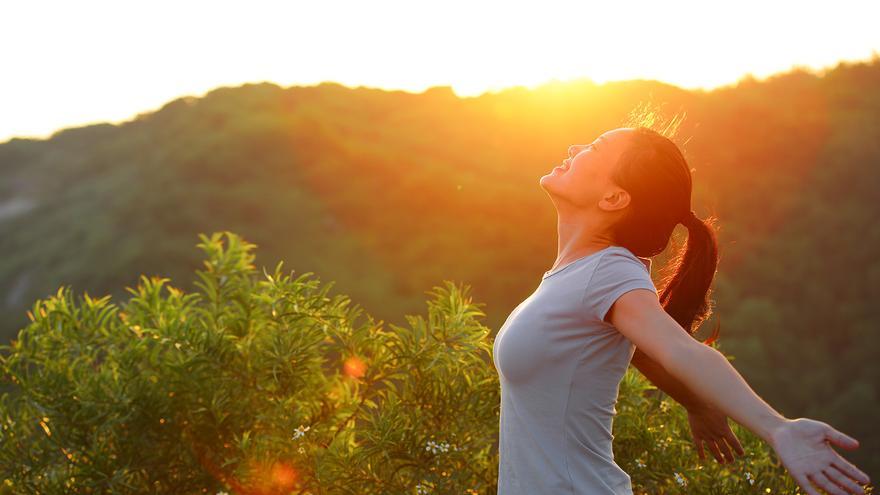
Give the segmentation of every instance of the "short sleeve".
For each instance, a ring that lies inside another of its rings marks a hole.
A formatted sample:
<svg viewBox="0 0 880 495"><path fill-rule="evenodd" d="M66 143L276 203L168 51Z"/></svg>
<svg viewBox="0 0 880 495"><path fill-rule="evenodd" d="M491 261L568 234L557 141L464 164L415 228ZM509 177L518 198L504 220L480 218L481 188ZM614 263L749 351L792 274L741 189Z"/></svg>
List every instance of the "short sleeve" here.
<svg viewBox="0 0 880 495"><path fill-rule="evenodd" d="M657 290L651 278L647 263L651 263L648 259L644 261L630 252L621 250L611 250L601 256L584 292L583 304L590 317L602 321L613 304L623 294L632 290L642 288L650 290L657 295Z"/></svg>

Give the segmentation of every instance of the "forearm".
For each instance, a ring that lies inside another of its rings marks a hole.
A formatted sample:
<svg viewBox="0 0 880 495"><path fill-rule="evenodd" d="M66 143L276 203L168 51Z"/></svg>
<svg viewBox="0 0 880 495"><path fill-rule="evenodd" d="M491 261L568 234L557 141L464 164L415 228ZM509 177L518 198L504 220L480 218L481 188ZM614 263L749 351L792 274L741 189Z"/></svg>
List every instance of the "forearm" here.
<svg viewBox="0 0 880 495"><path fill-rule="evenodd" d="M695 410L708 404L704 401L677 378L671 374L661 365L639 349L636 348L631 362L650 382L688 410Z"/></svg>
<svg viewBox="0 0 880 495"><path fill-rule="evenodd" d="M720 410L732 419L744 426L772 445L771 433L779 426L789 420L771 407L755 393L743 378L729 362L723 354L711 347L695 342L666 363L665 368L689 389L704 401Z"/></svg>

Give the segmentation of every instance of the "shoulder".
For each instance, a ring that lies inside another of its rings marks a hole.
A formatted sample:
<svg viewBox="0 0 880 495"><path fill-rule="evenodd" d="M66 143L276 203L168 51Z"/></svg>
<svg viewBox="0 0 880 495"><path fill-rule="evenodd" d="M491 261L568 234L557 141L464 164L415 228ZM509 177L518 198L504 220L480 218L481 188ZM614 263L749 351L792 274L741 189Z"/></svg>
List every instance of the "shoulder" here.
<svg viewBox="0 0 880 495"><path fill-rule="evenodd" d="M613 246L602 254L587 284L582 303L589 313L590 317L599 320L604 320L615 301L624 294L636 289L646 289L656 295L657 291L651 277L648 264L625 247Z"/></svg>
<svg viewBox="0 0 880 495"><path fill-rule="evenodd" d="M652 262L651 258L641 257L636 255L626 247L620 246L611 246L602 255L599 261L598 265L619 265L619 264L640 266L650 274Z"/></svg>

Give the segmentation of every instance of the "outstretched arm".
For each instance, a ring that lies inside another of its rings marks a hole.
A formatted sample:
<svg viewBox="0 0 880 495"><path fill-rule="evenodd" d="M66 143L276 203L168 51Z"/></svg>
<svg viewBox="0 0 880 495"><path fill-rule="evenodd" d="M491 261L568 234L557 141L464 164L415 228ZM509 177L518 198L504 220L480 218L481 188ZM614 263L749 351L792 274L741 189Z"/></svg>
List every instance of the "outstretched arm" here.
<svg viewBox="0 0 880 495"><path fill-rule="evenodd" d="M632 357L631 364L637 368L642 374L656 386L671 397L680 404L687 409L697 408L706 404L683 383L672 375L655 360L650 357L637 347ZM613 309L608 314L613 314Z"/></svg>
<svg viewBox="0 0 880 495"><path fill-rule="evenodd" d="M855 482L870 483L869 477L832 449L829 443L852 450L858 447L858 441L824 423L805 418L787 419L760 398L720 352L693 339L661 306L656 294L647 289L636 289L625 293L614 302L610 322L633 343L701 398L753 432L773 447L793 478L811 495L820 495L811 482L833 494L844 494L842 487L854 494L861 494L864 490Z"/></svg>

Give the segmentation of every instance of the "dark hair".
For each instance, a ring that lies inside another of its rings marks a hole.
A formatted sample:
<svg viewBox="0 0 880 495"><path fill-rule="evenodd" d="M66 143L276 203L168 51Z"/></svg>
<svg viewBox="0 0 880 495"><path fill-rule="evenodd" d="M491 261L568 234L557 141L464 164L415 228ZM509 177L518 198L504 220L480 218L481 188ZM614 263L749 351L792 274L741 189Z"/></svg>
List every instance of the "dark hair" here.
<svg viewBox="0 0 880 495"><path fill-rule="evenodd" d="M663 286L659 293L659 300L666 312L692 336L700 326L711 314L710 288L719 262L718 245L713 216L704 221L692 214L691 202L692 184L691 171L685 158L677 145L667 137L648 127L635 125L628 148L622 153L612 173L612 180L629 193L631 200L622 218L610 228L615 242L641 257L651 257L663 251L668 245L676 225L682 223L688 230L687 242L678 252L668 266L670 273L663 281ZM720 333L720 320L711 336L702 342L708 345L717 340Z"/></svg>

